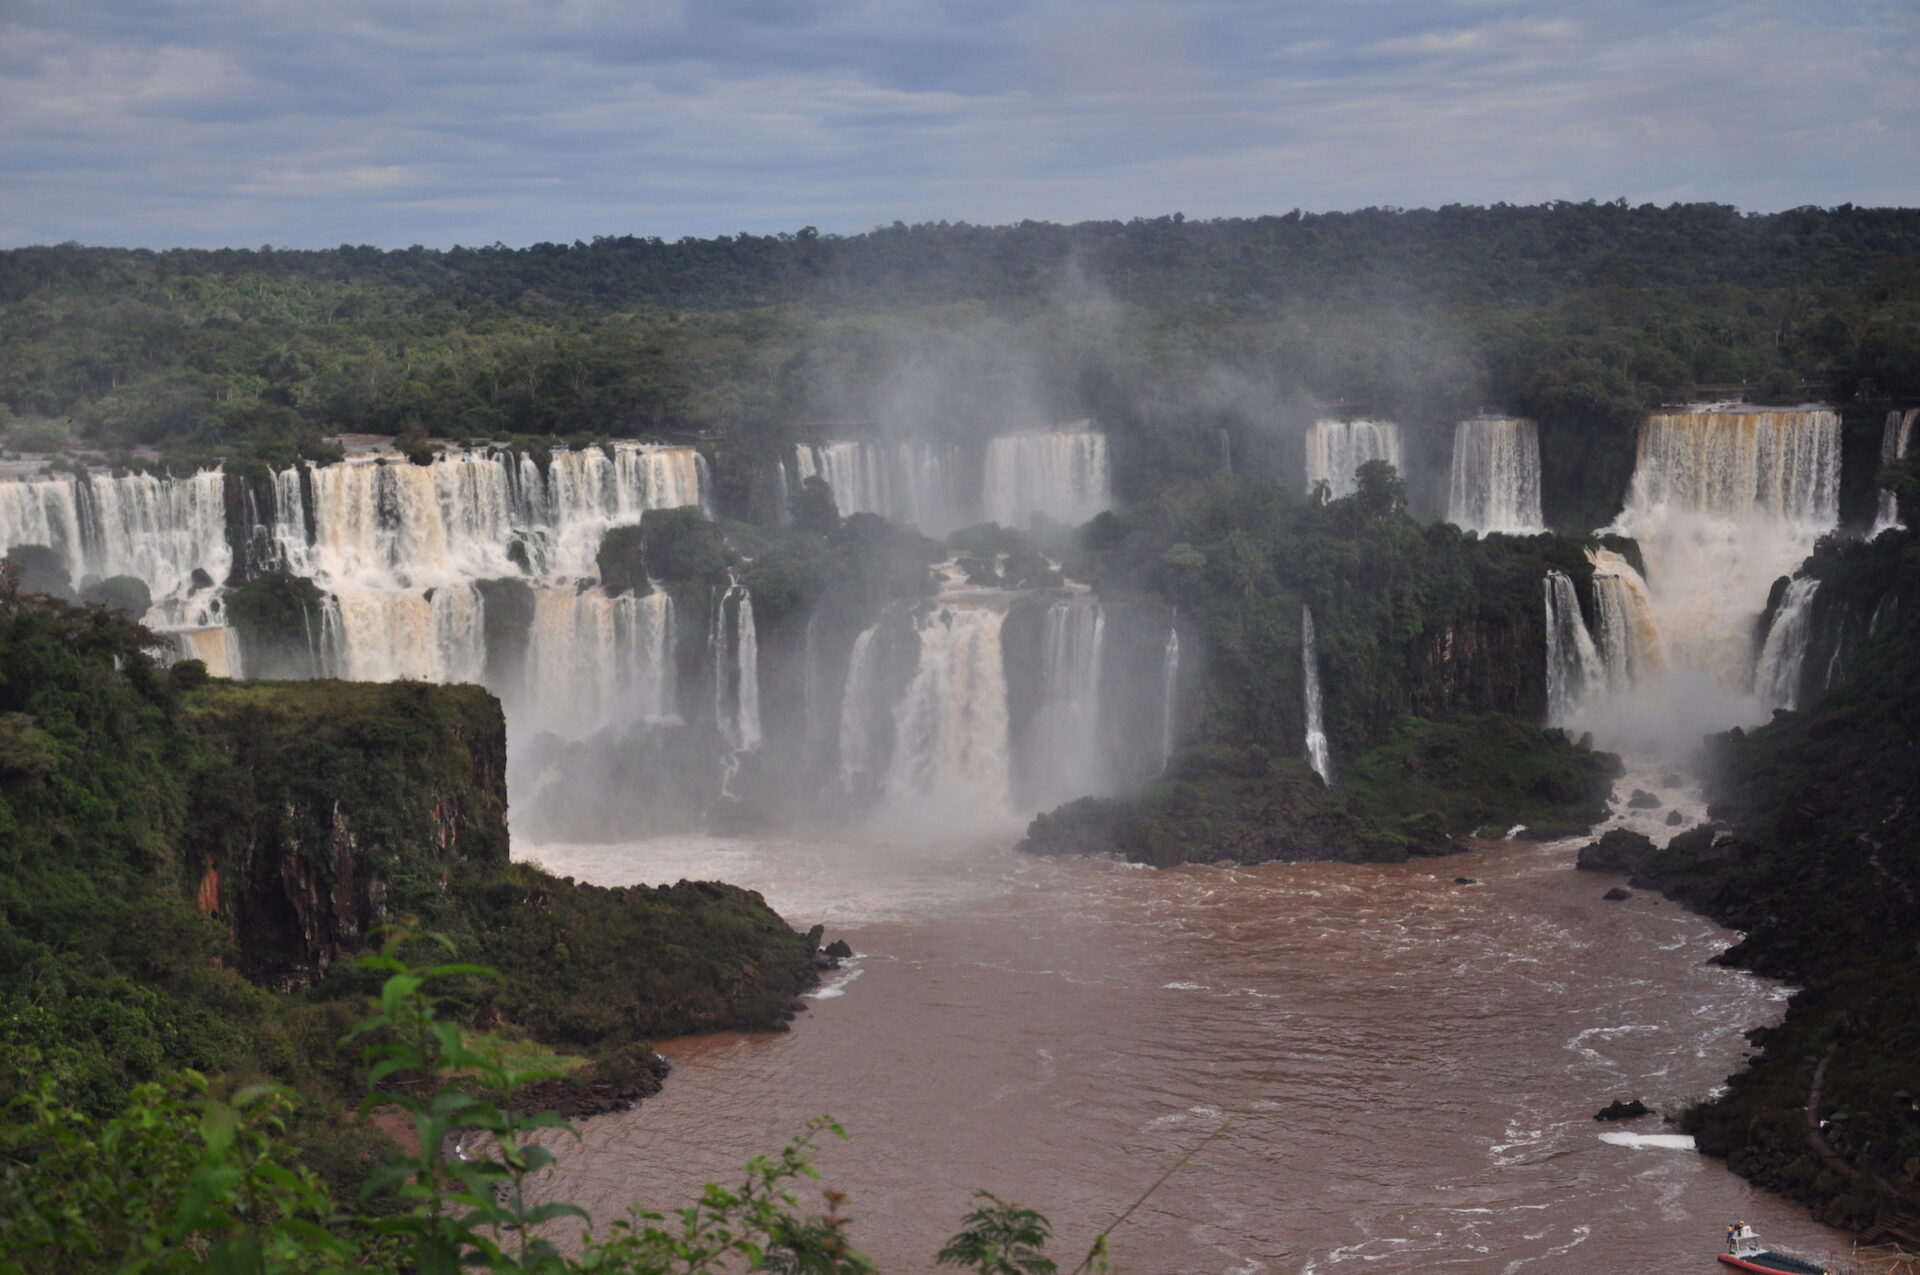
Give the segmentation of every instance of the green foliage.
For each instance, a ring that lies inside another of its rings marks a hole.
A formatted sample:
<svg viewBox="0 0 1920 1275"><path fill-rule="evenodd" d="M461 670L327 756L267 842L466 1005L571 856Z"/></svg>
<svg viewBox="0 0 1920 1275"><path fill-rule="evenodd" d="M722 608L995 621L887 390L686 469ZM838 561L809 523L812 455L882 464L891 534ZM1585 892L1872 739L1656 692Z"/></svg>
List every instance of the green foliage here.
<svg viewBox="0 0 1920 1275"><path fill-rule="evenodd" d="M729 556L721 530L695 506L676 509L650 509L644 512L638 529L645 576L668 584L719 583L725 579ZM602 555L612 554L616 572L624 570L630 577L631 567L618 561L619 540L610 551L603 542Z"/></svg>
<svg viewBox="0 0 1920 1275"><path fill-rule="evenodd" d="M824 1117L775 1157L754 1159L736 1189L709 1183L698 1200L668 1216L635 1208L600 1234L587 1231L575 1256L564 1255L547 1227L563 1219L589 1221L586 1212L563 1202L530 1202L531 1177L554 1160L547 1141L573 1131L558 1115L522 1112L517 1099L554 1075L469 1035L447 1016L445 993L466 980L498 977L483 966L445 963L422 967L403 960L404 936L358 962L362 972L381 976L367 1012L340 1043L362 1039L366 1080L361 1112L394 1111L413 1128L419 1151L394 1155L368 1182L368 1193L386 1191L397 1206L377 1215L355 1212L306 1166L288 1136L288 1095L256 1085L226 1096L197 1073L137 1089L126 1107L101 1119L61 1106L46 1084L15 1099L0 1133L0 1270L11 1275L58 1275L93 1270L145 1275L207 1271L223 1275L318 1275L354 1271L449 1275L464 1271L681 1275L724 1270L787 1272L793 1275L870 1275L875 1265L853 1246L840 1192L824 1191L825 1213L805 1212L793 1186L818 1177L809 1157L817 1137L846 1135ZM939 1252L937 1263L991 1275L1047 1275L1057 1268L1042 1252L1051 1232L1045 1217L981 1191L960 1232ZM11 1069L34 1066L34 1057L6 1057ZM1105 1270L1103 1240L1088 1260Z"/></svg>
<svg viewBox="0 0 1920 1275"><path fill-rule="evenodd" d="M1271 756L1263 746L1194 745L1174 755L1163 778L1134 799L1081 799L1034 820L1021 849L1040 854L1119 854L1131 861L1166 866L1184 862L1337 860L1391 862L1458 849L1455 842L1493 824L1495 836L1520 822L1542 835L1567 835L1602 817L1618 758L1579 747L1559 731L1543 731L1502 715L1487 714L1439 722L1404 717L1385 743L1356 757L1339 789L1328 789L1298 755Z"/></svg>

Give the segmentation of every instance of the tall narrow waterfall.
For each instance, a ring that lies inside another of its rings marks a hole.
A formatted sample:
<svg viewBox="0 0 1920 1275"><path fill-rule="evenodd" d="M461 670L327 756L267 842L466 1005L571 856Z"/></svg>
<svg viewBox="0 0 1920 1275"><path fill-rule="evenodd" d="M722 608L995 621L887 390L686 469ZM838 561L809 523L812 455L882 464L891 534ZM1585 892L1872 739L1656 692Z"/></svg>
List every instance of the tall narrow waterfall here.
<svg viewBox="0 0 1920 1275"><path fill-rule="evenodd" d="M1769 708L1795 709L1800 706L1804 664L1812 628L1812 603L1820 582L1810 577L1798 577L1791 580L1770 623L1756 661L1754 691L1761 704Z"/></svg>
<svg viewBox="0 0 1920 1275"><path fill-rule="evenodd" d="M1173 752L1177 701L1177 690L1180 665L1180 649L1177 627L1170 627L1162 663L1161 712L1161 744L1160 751L1161 769L1163 772Z"/></svg>
<svg viewBox="0 0 1920 1275"><path fill-rule="evenodd" d="M1025 528L1035 513L1071 525L1082 523L1108 508L1111 502L1107 439L1104 434L1088 428L1001 435L989 441L985 458L981 506L985 519L1011 527Z"/></svg>
<svg viewBox="0 0 1920 1275"><path fill-rule="evenodd" d="M1920 416L1920 409L1910 409L1904 412L1890 411L1886 419L1881 450L1881 462L1883 466L1906 455L1910 445L1916 416ZM1878 505L1876 518L1871 534L1877 535L1882 531L1902 524L1897 498L1891 490L1882 487L1878 493Z"/></svg>
<svg viewBox="0 0 1920 1275"><path fill-rule="evenodd" d="M1307 487L1310 492L1321 482L1326 482L1331 498L1338 499L1352 494L1356 487L1355 473L1362 464L1374 460L1385 460L1404 475L1399 426L1395 422L1365 419L1347 421L1327 419L1314 422L1305 433L1305 447Z"/></svg>
<svg viewBox="0 0 1920 1275"><path fill-rule="evenodd" d="M859 633L852 647L842 700L838 737L842 786L851 794L871 793L882 782L881 765L880 717L886 707L880 702L879 641L881 625L877 623Z"/></svg>
<svg viewBox="0 0 1920 1275"><path fill-rule="evenodd" d="M920 648L918 667L893 710L894 746L885 790L891 800L932 798L960 812L985 810L997 814L1009 810L1009 743L1005 680L1000 638L1004 612L992 607L941 604L915 619Z"/></svg>
<svg viewBox="0 0 1920 1275"><path fill-rule="evenodd" d="M1034 719L1032 761L1036 771L1023 791L1033 794L1043 807L1080 796L1105 792L1107 785L1100 738L1100 695L1106 616L1098 602L1091 599L1056 600L1048 609L1043 623L1040 701Z"/></svg>
<svg viewBox="0 0 1920 1275"><path fill-rule="evenodd" d="M1302 649L1305 719L1304 750L1312 768L1328 786L1333 783L1333 767L1328 739L1324 727L1322 693L1319 671L1315 629L1310 610L1302 605Z"/></svg>
<svg viewBox="0 0 1920 1275"><path fill-rule="evenodd" d="M1728 694L1739 694L1751 683L1753 629L1775 579L1793 572L1820 536L1838 523L1840 432L1838 415L1824 410L1708 411L1655 415L1641 427L1636 468L1625 508L1612 529L1637 539L1647 564L1651 599L1670 668L1706 672Z"/></svg>
<svg viewBox="0 0 1920 1275"><path fill-rule="evenodd" d="M1463 528L1483 533L1494 532L1523 533L1537 531L1543 527L1540 491L1540 464L1537 425L1531 420L1512 418L1478 418L1460 421L1456 426L1451 465L1448 520Z"/></svg>
<svg viewBox="0 0 1920 1275"><path fill-rule="evenodd" d="M1548 570L1545 580L1545 622L1547 650L1548 722L1563 725L1573 717L1596 682L1604 683L1604 666L1582 614L1574 582L1561 571Z"/></svg>
<svg viewBox="0 0 1920 1275"><path fill-rule="evenodd" d="M710 659L713 671L715 719L731 753L740 753L757 747L761 739L757 636L750 593L743 587L735 585L716 600L710 640Z"/></svg>

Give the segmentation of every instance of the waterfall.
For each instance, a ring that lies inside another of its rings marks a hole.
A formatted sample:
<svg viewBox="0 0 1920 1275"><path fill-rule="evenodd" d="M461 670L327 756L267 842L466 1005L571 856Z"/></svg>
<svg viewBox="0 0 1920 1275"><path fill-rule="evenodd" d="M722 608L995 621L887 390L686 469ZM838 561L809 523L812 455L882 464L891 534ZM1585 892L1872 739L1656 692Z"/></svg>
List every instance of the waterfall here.
<svg viewBox="0 0 1920 1275"><path fill-rule="evenodd" d="M1484 534L1489 532L1530 533L1543 529L1540 495L1540 466L1537 425L1531 420L1512 418L1478 418L1460 421L1456 426L1451 465L1448 520L1463 528Z"/></svg>
<svg viewBox="0 0 1920 1275"><path fill-rule="evenodd" d="M1638 540L1647 565L1651 599L1669 668L1706 673L1726 694L1742 694L1752 683L1752 634L1774 580L1792 573L1839 517L1840 423L1831 410L1696 411L1652 416L1641 427L1636 467L1625 508L1610 529Z"/></svg>
<svg viewBox="0 0 1920 1275"><path fill-rule="evenodd" d="M988 441L980 505L985 518L1005 526L1024 529L1036 513L1069 525L1079 525L1108 508L1111 502L1107 439L1103 433L1085 428L1001 435Z"/></svg>
<svg viewBox="0 0 1920 1275"><path fill-rule="evenodd" d="M232 628L214 626L172 630L168 635L175 649L176 658L183 660L191 659L201 661L211 676L229 678L241 676L242 670L238 641Z"/></svg>
<svg viewBox="0 0 1920 1275"><path fill-rule="evenodd" d="M1324 419L1312 423L1305 435L1307 488L1310 493L1318 483L1325 481L1331 498L1338 499L1352 494L1356 488L1355 473L1363 463L1383 459L1404 475L1399 426L1394 422L1365 419L1347 421Z"/></svg>
<svg viewBox="0 0 1920 1275"><path fill-rule="evenodd" d="M796 478L820 477L831 488L840 514L872 513L918 528L928 535L946 535L972 518L960 494L960 464L958 448L953 444L927 439L884 439L800 445L795 448Z"/></svg>
<svg viewBox="0 0 1920 1275"><path fill-rule="evenodd" d="M1180 654L1177 626L1170 628L1162 663L1161 727L1160 770L1164 772L1173 750Z"/></svg>
<svg viewBox="0 0 1920 1275"><path fill-rule="evenodd" d="M1755 667L1755 694L1767 708L1795 709L1801 706L1802 673L1812 627L1812 602L1820 582L1810 577L1797 577L1790 581L1765 636Z"/></svg>
<svg viewBox="0 0 1920 1275"><path fill-rule="evenodd" d="M1591 686L1605 683L1602 660L1583 617L1572 579L1558 570L1547 571L1544 590L1547 657L1548 723L1559 725L1567 723L1581 707Z"/></svg>
<svg viewBox="0 0 1920 1275"><path fill-rule="evenodd" d="M761 739L757 640L750 593L737 583L717 596L710 633L710 664L712 669L715 721L731 753L737 754L757 747Z"/></svg>
<svg viewBox="0 0 1920 1275"><path fill-rule="evenodd" d="M664 591L610 596L602 591L567 586L537 589L527 657L527 685L514 710L520 725L580 739L605 727L672 719L675 701L674 614L671 596Z"/></svg>
<svg viewBox="0 0 1920 1275"><path fill-rule="evenodd" d="M1074 797L1103 792L1107 788L1099 728L1105 616L1099 602L1089 599L1056 600L1049 607L1043 621L1040 696L1032 727L1034 772L1027 787L1041 806L1048 806Z"/></svg>
<svg viewBox="0 0 1920 1275"><path fill-rule="evenodd" d="M1881 452L1881 462L1883 466L1906 455L1910 443L1916 416L1920 416L1920 409L1910 409L1904 412L1890 410L1885 422ZM1892 491L1881 487L1878 493L1878 504L1875 522L1870 534L1875 536L1892 527L1904 525L1901 521L1897 498Z"/></svg>
<svg viewBox="0 0 1920 1275"><path fill-rule="evenodd" d="M1314 772L1330 787L1333 782L1333 769L1329 744L1324 727L1322 692L1318 664L1315 629L1310 610L1302 605L1302 650L1305 717L1304 750Z"/></svg>
<svg viewBox="0 0 1920 1275"><path fill-rule="evenodd" d="M887 796L895 800L931 797L969 811L1005 812L1009 809L1008 718L1000 632L1005 613L992 607L940 604L915 619L920 647L917 669L893 709L894 745L886 786Z"/></svg>
<svg viewBox="0 0 1920 1275"><path fill-rule="evenodd" d="M0 481L0 553L20 545L38 544L57 554L75 588L89 580L129 575L145 582L155 600L147 622L162 628L206 627L218 616L209 613L210 595L195 599L194 573L199 570L216 585L226 580L233 567L233 552L226 535L225 478L220 469L206 469L183 479L138 473L120 476L94 474Z"/></svg>
<svg viewBox="0 0 1920 1275"><path fill-rule="evenodd" d="M850 793L869 791L879 779L880 752L876 716L880 712L879 643L880 624L876 623L858 634L851 650L839 724L839 746L842 786Z"/></svg>
<svg viewBox="0 0 1920 1275"><path fill-rule="evenodd" d="M1626 558L1612 551L1597 547L1586 550L1594 569L1592 584L1596 611L1591 631L1598 658L1598 686L1616 694L1629 689L1645 674L1665 668L1664 652L1650 593L1643 577Z"/></svg>
<svg viewBox="0 0 1920 1275"><path fill-rule="evenodd" d="M1219 450L1221 467L1223 472L1230 475L1233 471L1231 436L1226 428L1221 428L1218 432Z"/></svg>

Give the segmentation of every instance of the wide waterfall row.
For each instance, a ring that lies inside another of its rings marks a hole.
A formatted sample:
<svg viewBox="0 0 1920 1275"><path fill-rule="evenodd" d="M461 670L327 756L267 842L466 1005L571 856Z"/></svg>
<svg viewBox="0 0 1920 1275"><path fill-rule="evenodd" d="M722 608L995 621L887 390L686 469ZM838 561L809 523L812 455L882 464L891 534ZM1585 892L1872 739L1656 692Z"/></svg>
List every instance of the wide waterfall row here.
<svg viewBox="0 0 1920 1275"><path fill-rule="evenodd" d="M1013 433L988 439L982 449L970 452L957 443L922 439L871 439L796 446L791 473L782 468L781 479L791 496L809 478L818 477L830 486L840 513L872 512L938 536L975 522L990 521L1024 529L1035 514L1076 526L1111 506L1110 469L1106 435L1088 428Z"/></svg>
<svg viewBox="0 0 1920 1275"><path fill-rule="evenodd" d="M1303 604L1301 621L1305 719L1304 750L1312 769L1326 784L1333 784L1333 772L1330 748L1325 729L1315 630L1311 611Z"/></svg>
<svg viewBox="0 0 1920 1275"><path fill-rule="evenodd" d="M1522 534L1543 529L1538 431L1534 421L1516 418L1477 418L1458 422L1455 431L1450 472L1448 520L1465 529L1481 533L1500 532Z"/></svg>
<svg viewBox="0 0 1920 1275"><path fill-rule="evenodd" d="M1910 409L1904 412L1890 411L1885 422L1880 459L1883 466L1907 455L1911 442L1916 417L1920 417L1920 409ZM1891 490L1881 488L1878 493L1878 506L1871 534L1876 535L1891 527L1903 525L1897 497Z"/></svg>
<svg viewBox="0 0 1920 1275"><path fill-rule="evenodd" d="M1370 461L1381 460L1391 464L1399 473L1405 474L1399 426L1393 422L1362 419L1358 420L1318 420L1310 426L1305 437L1306 477L1309 492L1325 482L1330 498L1338 499L1352 494L1356 487L1355 475L1360 466Z"/></svg>
<svg viewBox="0 0 1920 1275"><path fill-rule="evenodd" d="M40 545L54 551L73 586L120 576L140 579L164 606L151 618L157 624L204 625L211 621L187 601L196 590L195 571L203 573L201 581L225 581L234 562L226 531L224 476L216 469L179 479L142 475L63 475L0 483L0 552L20 545Z"/></svg>

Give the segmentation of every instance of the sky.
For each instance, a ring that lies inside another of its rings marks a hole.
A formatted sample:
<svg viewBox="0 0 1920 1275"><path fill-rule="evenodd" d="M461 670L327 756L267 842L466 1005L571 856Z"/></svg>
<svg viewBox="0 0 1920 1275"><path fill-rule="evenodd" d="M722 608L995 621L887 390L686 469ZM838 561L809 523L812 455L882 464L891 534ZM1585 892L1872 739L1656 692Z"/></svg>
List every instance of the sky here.
<svg viewBox="0 0 1920 1275"><path fill-rule="evenodd" d="M1763 211L1811 204L1920 205L1920 0L1581 0L1156 0L0 0L0 247L62 242L150 247L519 244L631 234L671 238L800 229L851 234L891 222L1121 219L1554 200L1715 201Z"/></svg>

